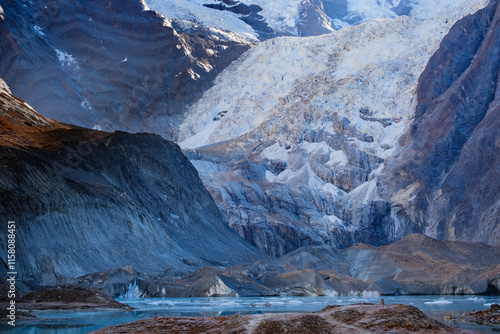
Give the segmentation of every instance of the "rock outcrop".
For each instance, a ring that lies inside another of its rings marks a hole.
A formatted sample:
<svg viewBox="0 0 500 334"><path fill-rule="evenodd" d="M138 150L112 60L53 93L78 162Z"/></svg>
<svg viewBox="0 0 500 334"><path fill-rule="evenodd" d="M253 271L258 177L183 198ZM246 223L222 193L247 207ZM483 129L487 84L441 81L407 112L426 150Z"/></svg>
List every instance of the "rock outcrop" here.
<svg viewBox="0 0 500 334"><path fill-rule="evenodd" d="M467 314L463 317L468 321L483 325L495 326L497 329L500 324L500 304L492 304L488 310L478 311L474 311Z"/></svg>
<svg viewBox="0 0 500 334"><path fill-rule="evenodd" d="M452 242L433 239L420 234L413 234L393 244L377 248L368 245L360 244L341 250L325 246L304 247L275 260L260 261L249 269L263 284L274 288L282 294L301 295L390 295L413 294L469 294L498 293L500 273L500 247L478 243Z"/></svg>
<svg viewBox="0 0 500 334"><path fill-rule="evenodd" d="M0 221L15 221L16 251L16 268L20 281L32 288L41 285L54 285L93 272L104 272L114 268L129 266L146 273L168 272L172 274L189 272L206 265L226 266L260 258L259 252L238 236L224 224L217 207L199 179L198 174L176 144L151 134L110 133L90 130L52 121L36 113L28 104L3 89L0 93L0 156L2 163L0 167ZM7 233L0 236L1 274L7 273Z"/></svg>
<svg viewBox="0 0 500 334"><path fill-rule="evenodd" d="M63 285L55 287L41 289L27 294L17 300L17 307L27 310L60 309L69 309L74 310L78 309L99 308L133 310L130 306L120 303L99 291L87 288Z"/></svg>

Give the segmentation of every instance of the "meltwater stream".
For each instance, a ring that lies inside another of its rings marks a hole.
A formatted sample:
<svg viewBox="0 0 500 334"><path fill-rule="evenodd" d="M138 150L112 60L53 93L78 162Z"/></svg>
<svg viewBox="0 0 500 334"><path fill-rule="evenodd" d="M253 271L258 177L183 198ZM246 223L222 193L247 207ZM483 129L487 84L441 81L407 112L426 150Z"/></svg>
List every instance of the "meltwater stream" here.
<svg viewBox="0 0 500 334"><path fill-rule="evenodd" d="M380 303L380 297L373 298L359 297L225 297L213 298L121 298L116 300L137 308L133 311L112 311L100 310L71 312L67 311L43 311L33 312L39 320L21 323L17 322L15 328L8 326L0 326L0 332L12 334L16 333L31 334L83 334L109 326L160 316L210 316L240 314L255 314L269 312L302 312L319 311L327 305L342 305L358 303ZM442 321L445 315L457 315L467 311L488 309L492 303L500 303L500 297L495 296L384 296L385 304L398 303L412 305ZM492 333L500 332L500 328L481 326L460 322L446 324L459 328L472 329Z"/></svg>

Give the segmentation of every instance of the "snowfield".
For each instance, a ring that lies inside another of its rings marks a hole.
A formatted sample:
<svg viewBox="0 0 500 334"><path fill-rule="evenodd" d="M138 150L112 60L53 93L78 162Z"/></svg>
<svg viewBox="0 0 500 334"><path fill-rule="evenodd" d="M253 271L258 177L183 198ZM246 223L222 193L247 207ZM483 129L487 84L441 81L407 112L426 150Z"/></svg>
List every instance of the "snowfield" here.
<svg viewBox="0 0 500 334"><path fill-rule="evenodd" d="M405 130L413 115L412 103L418 78L442 39L454 23L461 18L487 5L485 0L472 3L463 1L448 1L440 7L432 7L428 1L413 9L415 17L402 16L390 19L375 19L360 25L347 27L328 35L316 37L284 37L268 40L250 50L219 75L214 86L192 107L181 127L180 144L182 148L194 148L233 139L252 131L258 131L268 138L294 143L305 129L332 129L332 121L345 120L354 131L373 138L372 142L359 140L359 135L353 137L361 148L384 158L392 152L396 140ZM222 119L216 116L224 112Z"/></svg>

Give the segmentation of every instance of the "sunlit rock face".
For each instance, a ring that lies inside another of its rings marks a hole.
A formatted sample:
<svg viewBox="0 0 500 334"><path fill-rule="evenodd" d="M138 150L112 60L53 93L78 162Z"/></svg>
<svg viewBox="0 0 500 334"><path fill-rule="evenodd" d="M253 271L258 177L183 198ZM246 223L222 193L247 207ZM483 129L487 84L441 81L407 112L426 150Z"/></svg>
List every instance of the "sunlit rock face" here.
<svg viewBox="0 0 500 334"><path fill-rule="evenodd" d="M107 130L123 130L131 132L153 132L169 139L183 115L183 108L199 98L220 71L252 45L250 41L233 33L207 27L200 27L190 22L167 19L148 9L144 2L131 0L123 1L54 1L49 2L9 1L2 5L4 14L0 22L0 59L0 75L9 85L13 93L29 102L36 110L44 115L58 120L91 128Z"/></svg>
<svg viewBox="0 0 500 334"><path fill-rule="evenodd" d="M185 157L177 145L153 134L129 134L122 132L110 133L85 129L53 121L38 114L24 101L10 94L0 80L0 121L2 125L0 138L0 220L15 221L16 251L16 267L20 281L32 288L41 285L50 285L70 281L78 276L128 266L138 271L150 274L161 273L177 274L189 272L206 265L227 266L263 257L257 251L225 225L217 207L203 185L196 170ZM1 276L7 273L7 233L0 235Z"/></svg>
<svg viewBox="0 0 500 334"><path fill-rule="evenodd" d="M466 25L477 20L483 25L474 36L480 40L487 37L491 19L484 19L485 13L494 13L497 3L455 25L457 21L487 5L486 1L455 3L442 1L441 6L431 6L428 2L413 6L411 15L379 20L372 20L360 25L347 27L328 35L305 38L275 38L264 42L244 54L217 77L214 87L206 92L192 107L180 127L180 145L198 170L229 225L254 244L272 256L279 256L299 247L326 243L338 247L346 247L358 242L380 245L396 241L411 233L431 233L435 223L427 216L414 214L397 203L412 194L393 197L390 188L400 175L390 174L386 161L404 162L411 158L410 146L398 140L421 122L422 94L442 86L442 80L424 80L426 76L439 76L441 66L457 72L457 63L450 64L439 55L447 45L442 39L457 47L459 38L468 38ZM492 88L490 78L476 77L479 86ZM480 237L476 230L477 239L494 244L498 238ZM471 62L473 53L465 57L457 55L457 61ZM493 56L490 76L496 77ZM432 215L437 218L440 214L437 206ZM492 201L498 201L498 195L491 195ZM495 53L495 46L484 46ZM474 90L469 99L481 92ZM416 212L424 208L420 202ZM446 156L436 155L438 160Z"/></svg>

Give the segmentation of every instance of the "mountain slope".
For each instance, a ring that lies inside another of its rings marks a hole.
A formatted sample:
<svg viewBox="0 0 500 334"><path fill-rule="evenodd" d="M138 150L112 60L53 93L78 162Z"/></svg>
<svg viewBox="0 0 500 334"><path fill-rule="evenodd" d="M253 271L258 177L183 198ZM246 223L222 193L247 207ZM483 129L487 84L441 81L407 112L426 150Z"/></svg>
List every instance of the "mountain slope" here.
<svg viewBox="0 0 500 334"><path fill-rule="evenodd" d="M266 41L244 54L219 75L213 88L194 104L181 126L180 144L199 171L204 182L221 209L227 222L248 240L269 254L278 256L302 246L326 243L338 247L345 247L357 242L379 245L396 241L411 233L424 233L424 221L407 219L394 208L390 199L381 195L380 174L387 159L402 150L396 140L408 130L414 116L416 96L420 76L443 38L456 21L486 5L481 2L465 2L454 2L425 12L426 4L412 10L420 16L369 21L361 25L344 28L330 35L306 38L279 38Z"/></svg>
<svg viewBox="0 0 500 334"><path fill-rule="evenodd" d="M0 218L4 221L14 220L16 224L16 263L20 280L30 286L53 285L65 279L99 271L105 271L130 265L136 270L152 274L165 271L172 274L192 271L204 265L224 266L248 261L262 257L258 252L230 230L223 222L217 207L199 179L198 174L177 145L156 135L99 132L59 123L42 117L23 101L9 93L4 87L0 92L0 121L2 126L0 136ZM3 232L0 236L1 274L6 274L7 235Z"/></svg>
<svg viewBox="0 0 500 334"><path fill-rule="evenodd" d="M500 125L499 121L500 53L500 9L497 1L493 1L486 9L473 16L460 21L443 41L439 49L430 61L419 80L417 99L416 116L409 133L403 140L404 149L387 164L387 171L384 175L384 180L387 185L386 193L411 220L425 222L426 233L434 237L452 240L481 241L498 245L500 238L500 201L498 189L500 189Z"/></svg>
<svg viewBox="0 0 500 334"><path fill-rule="evenodd" d="M202 92L211 86L213 80L220 71L252 45L248 40L233 33L197 26L192 23L168 20L147 8L143 2L134 0L112 1L97 0L93 1L74 0L69 1L52 1L46 7L42 2L19 1L8 1L2 4L4 14L0 22L0 59L0 75L9 85L14 94L25 99L37 110L47 117L87 127L107 130L148 131L170 138L179 121L183 117L184 107L199 98Z"/></svg>

